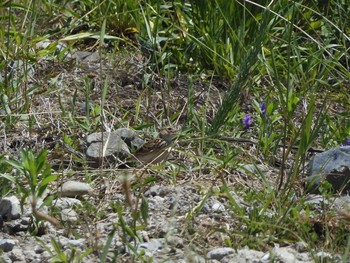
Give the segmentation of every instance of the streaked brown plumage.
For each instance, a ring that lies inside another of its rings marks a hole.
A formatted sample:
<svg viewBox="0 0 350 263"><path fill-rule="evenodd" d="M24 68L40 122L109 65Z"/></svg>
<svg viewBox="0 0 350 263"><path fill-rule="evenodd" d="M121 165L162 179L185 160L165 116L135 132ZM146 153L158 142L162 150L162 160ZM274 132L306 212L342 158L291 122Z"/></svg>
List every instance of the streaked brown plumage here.
<svg viewBox="0 0 350 263"><path fill-rule="evenodd" d="M172 128L166 127L167 128L162 128L159 134L159 137L147 142L140 148L134 153L134 158L144 164L152 163L153 164L159 163L167 159L171 151L171 147L173 139L177 132Z"/></svg>

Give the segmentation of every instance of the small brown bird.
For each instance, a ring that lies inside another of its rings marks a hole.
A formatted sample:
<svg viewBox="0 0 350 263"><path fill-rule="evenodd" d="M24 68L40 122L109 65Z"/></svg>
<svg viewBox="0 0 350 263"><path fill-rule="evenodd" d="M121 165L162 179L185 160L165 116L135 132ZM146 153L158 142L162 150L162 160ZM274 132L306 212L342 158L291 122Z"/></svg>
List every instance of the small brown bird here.
<svg viewBox="0 0 350 263"><path fill-rule="evenodd" d="M147 142L140 148L134 153L134 158L139 161L145 164L150 163L154 164L159 163L167 159L171 151L171 146L174 138L176 134L175 130L169 127L166 127L161 129L158 137L153 140Z"/></svg>

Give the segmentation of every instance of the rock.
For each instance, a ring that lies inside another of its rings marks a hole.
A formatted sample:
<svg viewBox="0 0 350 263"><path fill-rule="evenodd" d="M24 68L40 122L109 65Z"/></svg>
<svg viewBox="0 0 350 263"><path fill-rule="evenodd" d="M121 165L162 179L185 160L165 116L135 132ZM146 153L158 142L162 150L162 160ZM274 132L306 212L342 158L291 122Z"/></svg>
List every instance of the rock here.
<svg viewBox="0 0 350 263"><path fill-rule="evenodd" d="M53 202L53 206L54 205L62 210L68 208L72 208L73 206L77 206L81 207L82 205L81 201L77 199L73 198L63 197L64 198L59 198L54 200Z"/></svg>
<svg viewBox="0 0 350 263"><path fill-rule="evenodd" d="M87 63L90 62L96 62L100 60L100 57L98 52L79 51L78 51L76 51L73 55L72 57L76 59L78 63L79 61Z"/></svg>
<svg viewBox="0 0 350 263"><path fill-rule="evenodd" d="M263 259L264 253L262 252L247 248L244 248L237 251L237 252L224 257L221 261L221 263L244 262L250 263L257 262L265 262Z"/></svg>
<svg viewBox="0 0 350 263"><path fill-rule="evenodd" d="M146 257L153 257L156 253L160 251L164 248L164 244L165 242L164 238L161 238L157 239L153 239L148 242L146 242L142 243L137 246L137 253L144 253ZM127 252L130 254L133 254L133 252L127 248Z"/></svg>
<svg viewBox="0 0 350 263"><path fill-rule="evenodd" d="M23 254L25 258L28 262L28 259L31 259L31 261L36 258L37 260L39 256L39 255L36 254L35 251L34 251L29 248L24 250L23 249Z"/></svg>
<svg viewBox="0 0 350 263"><path fill-rule="evenodd" d="M87 194L89 194L93 191L92 190L91 186L87 184L82 182L72 181L67 181L60 186L58 190L58 195L62 197L72 197L79 196Z"/></svg>
<svg viewBox="0 0 350 263"><path fill-rule="evenodd" d="M205 263L206 262L205 258L204 258L196 253L192 251L190 251L186 253L186 260L183 261L186 262L201 263Z"/></svg>
<svg viewBox="0 0 350 263"><path fill-rule="evenodd" d="M215 202L212 206L212 211L217 213L220 212L224 212L225 210L225 209L224 205L218 202Z"/></svg>
<svg viewBox="0 0 350 263"><path fill-rule="evenodd" d="M41 245L37 245L34 247L34 251L36 254L40 254L44 252L45 250Z"/></svg>
<svg viewBox="0 0 350 263"><path fill-rule="evenodd" d="M19 218L21 213L20 202L16 196L10 196L8 197L3 197L0 201L0 216L5 219L5 218L10 220Z"/></svg>
<svg viewBox="0 0 350 263"><path fill-rule="evenodd" d="M135 149L138 149L142 147L145 143L146 142L139 137L135 137L131 142L131 146Z"/></svg>
<svg viewBox="0 0 350 263"><path fill-rule="evenodd" d="M22 249L16 248L14 249L10 252L9 251L9 256L13 263L14 262L26 262L25 256L24 255L22 251Z"/></svg>
<svg viewBox="0 0 350 263"><path fill-rule="evenodd" d="M273 256L274 254L274 259L278 262L292 263L296 262L296 259L295 254L297 252L292 249L287 247L280 248L278 247L275 247L272 252Z"/></svg>
<svg viewBox="0 0 350 263"><path fill-rule="evenodd" d="M91 134L87 137L88 148L86 154L89 159L93 161L92 166L100 166L103 161L114 161L117 159L124 159L130 155L130 149L137 149L141 147L144 143L142 139L136 136L134 131L130 129L126 128L120 128L116 130L111 132L98 132Z"/></svg>
<svg viewBox="0 0 350 263"><path fill-rule="evenodd" d="M34 76L35 72L33 63L27 61L19 60L11 60L7 65L7 71L2 70L2 71L0 75L0 82L4 82L5 77L2 72L6 72L8 75L8 79L22 79L25 74L28 80L29 80ZM6 112L9 113L11 112Z"/></svg>
<svg viewBox="0 0 350 263"><path fill-rule="evenodd" d="M8 239L4 238L0 238L0 250L3 250L1 251L7 252L12 251L12 250L18 242L17 240Z"/></svg>
<svg viewBox="0 0 350 263"><path fill-rule="evenodd" d="M138 250L140 250L144 249L150 251L156 251L163 248L164 240L164 239L160 238L162 239L153 239L148 242L142 243L138 246Z"/></svg>
<svg viewBox="0 0 350 263"><path fill-rule="evenodd" d="M322 153L316 154L311 160L308 165L308 172L309 176L307 179L306 190L310 193L319 193L319 185L325 180L331 184L333 188L334 192L340 192L344 194L350 190L350 158L349 160L350 152L350 146L343 146L331 149Z"/></svg>
<svg viewBox="0 0 350 263"><path fill-rule="evenodd" d="M36 48L40 50L44 50L48 48L50 44L51 45L55 45L55 49L53 53L52 51L51 54L43 56L41 57L47 60L52 60L59 55L60 55L60 53L64 51L65 53L65 58L70 58L71 56L71 55L68 50L64 50L68 47L67 46L65 43L59 42L55 42L47 39L36 43ZM51 48L50 46L50 50L52 50Z"/></svg>
<svg viewBox="0 0 350 263"><path fill-rule="evenodd" d="M86 153L87 157L94 161L92 164L94 166L100 166L103 160L108 161L110 158L113 162L114 159L118 158L122 159L129 155L130 153L128 145L124 142L120 136L121 132L124 136L126 132L123 131L119 132L114 131L114 132L95 133L91 134L87 137L87 141L89 145Z"/></svg>
<svg viewBox="0 0 350 263"><path fill-rule="evenodd" d="M304 252L306 251L308 246L305 242L301 241L300 242L296 242L294 245L294 248L300 253Z"/></svg>
<svg viewBox="0 0 350 263"><path fill-rule="evenodd" d="M235 251L233 248L225 247L221 247L223 248L216 248L212 250L207 253L207 258L210 259L214 259L220 261L226 256L227 256L236 252Z"/></svg>
<svg viewBox="0 0 350 263"><path fill-rule="evenodd" d="M125 155L130 153L129 148L128 148L126 143L118 136L117 137L113 136L107 137L109 136L105 136L103 139L103 143L102 145L102 141L92 142L90 145L87 150L87 156L91 158L101 158L108 157L114 155L118 156L121 155Z"/></svg>
<svg viewBox="0 0 350 263"><path fill-rule="evenodd" d="M68 243L69 247L70 246L76 247L83 248L85 240L86 239L81 238L79 239L73 240L69 240Z"/></svg>
<svg viewBox="0 0 350 263"><path fill-rule="evenodd" d="M348 195L343 196L335 197L332 201L332 206L331 206L335 211L344 210L350 211L350 196Z"/></svg>
<svg viewBox="0 0 350 263"><path fill-rule="evenodd" d="M27 222L27 220L24 220L25 225L24 223L23 225L23 218L15 220L13 220L9 222L4 225L4 228L6 232L12 234L16 233L16 235L19 235L19 232L24 232L28 230L29 226L29 225ZM30 220L29 218L28 220Z"/></svg>
<svg viewBox="0 0 350 263"><path fill-rule="evenodd" d="M124 141L127 143L133 141L135 138L135 132L133 130L126 128L120 128L116 130L115 133L116 134Z"/></svg>
<svg viewBox="0 0 350 263"><path fill-rule="evenodd" d="M67 222L74 222L78 221L78 215L73 209L69 208L65 209L64 208L61 212L61 217L62 221Z"/></svg>
<svg viewBox="0 0 350 263"><path fill-rule="evenodd" d="M166 238L167 244L173 247L182 248L184 244L184 240L182 238L172 235L171 235Z"/></svg>

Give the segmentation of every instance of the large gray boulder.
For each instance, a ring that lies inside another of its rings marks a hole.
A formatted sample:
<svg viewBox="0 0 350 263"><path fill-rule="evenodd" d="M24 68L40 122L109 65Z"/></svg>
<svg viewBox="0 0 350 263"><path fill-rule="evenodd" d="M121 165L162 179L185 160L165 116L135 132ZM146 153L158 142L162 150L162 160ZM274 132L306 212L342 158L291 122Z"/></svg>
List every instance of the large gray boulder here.
<svg viewBox="0 0 350 263"><path fill-rule="evenodd" d="M308 165L308 172L309 176L307 179L306 190L311 193L319 193L319 187L321 183L325 180L329 182L332 185L334 192L340 192L344 194L350 191L350 146L342 146L335 148L331 149L322 153L316 154L311 160Z"/></svg>

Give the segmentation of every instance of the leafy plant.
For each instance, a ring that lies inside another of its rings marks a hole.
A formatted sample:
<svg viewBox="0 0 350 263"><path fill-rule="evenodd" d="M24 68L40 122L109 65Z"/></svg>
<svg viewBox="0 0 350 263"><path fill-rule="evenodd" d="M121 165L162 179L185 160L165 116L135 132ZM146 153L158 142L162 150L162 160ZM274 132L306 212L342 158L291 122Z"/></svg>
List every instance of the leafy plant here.
<svg viewBox="0 0 350 263"><path fill-rule="evenodd" d="M44 242L38 238L36 240L44 247L47 252L49 252L52 257L50 261L50 262L61 263L75 263L84 262L84 258L91 254L92 250L90 249L83 252L76 248L72 248L68 254L65 250L64 252L62 246L57 240L55 240L52 236L50 240L52 245L53 250Z"/></svg>
<svg viewBox="0 0 350 263"><path fill-rule="evenodd" d="M27 198L29 197L31 203L33 215L40 219L43 219L48 221L54 225L58 225L60 223L56 219L50 216L45 214L38 209L37 205L38 199L40 199L51 182L57 179L57 175L53 175L51 172L51 167L47 163L47 151L45 150L41 151L36 157L31 150L27 149L22 149L20 155L20 160L12 159L5 161L14 168L14 175L6 174L1 175L15 184L18 190L21 195L21 202L22 206Z"/></svg>

